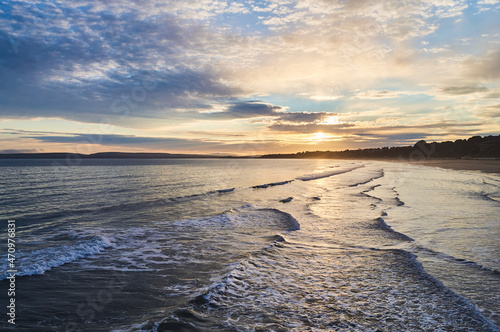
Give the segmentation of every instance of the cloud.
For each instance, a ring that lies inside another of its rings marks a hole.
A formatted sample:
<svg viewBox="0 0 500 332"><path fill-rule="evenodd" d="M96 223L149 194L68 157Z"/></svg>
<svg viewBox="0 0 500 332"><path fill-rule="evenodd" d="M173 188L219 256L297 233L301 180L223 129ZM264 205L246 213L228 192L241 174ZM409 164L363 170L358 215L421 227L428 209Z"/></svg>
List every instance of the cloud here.
<svg viewBox="0 0 500 332"><path fill-rule="evenodd" d="M245 119L276 116L287 109L284 107L257 101L239 101L237 102L229 102L217 105L212 109L207 109L206 111L198 112L195 111L191 112L179 112L177 115L182 117L183 115L187 118L201 120L209 120L218 121L240 119Z"/></svg>
<svg viewBox="0 0 500 332"><path fill-rule="evenodd" d="M240 102L232 104L227 108L227 110L221 113L214 113L216 114L220 114L229 118L246 118L266 116L271 116L275 115L279 112L284 110L285 108L267 103L250 101L248 102Z"/></svg>
<svg viewBox="0 0 500 332"><path fill-rule="evenodd" d="M192 139L171 138L157 137L145 137L129 135L117 135L109 134L105 135L83 134L73 134L69 135L20 136L22 138L28 138L45 143L63 143L75 145L88 145L86 144L114 147L142 147L146 149L162 149L167 151L192 150L223 150L226 144L222 141L212 141Z"/></svg>
<svg viewBox="0 0 500 332"><path fill-rule="evenodd" d="M328 116L335 115L334 113L318 112L289 112L286 107L255 101L245 101L231 104L223 111L202 113L198 115L191 115L195 118L218 120L226 120L252 118L271 117L274 122L301 123L319 122L324 118Z"/></svg>
<svg viewBox="0 0 500 332"><path fill-rule="evenodd" d="M256 12L270 12L278 5L274 4L267 7L252 6L252 10Z"/></svg>
<svg viewBox="0 0 500 332"><path fill-rule="evenodd" d="M334 113L316 112L318 113L306 112L289 112L278 115L280 116L274 121L282 122L303 123L320 122L325 116L330 115L335 115Z"/></svg>
<svg viewBox="0 0 500 332"><path fill-rule="evenodd" d="M476 116L483 118L493 119L498 120L496 119L500 119L500 104L496 104L494 105L484 106L480 107L474 112Z"/></svg>
<svg viewBox="0 0 500 332"><path fill-rule="evenodd" d="M354 124L345 123L339 124L326 125L318 124L300 124L300 125L276 123L268 126L269 129L275 131L287 132L305 134L316 133L320 132L325 133L340 133L343 129L348 128L354 127Z"/></svg>
<svg viewBox="0 0 500 332"><path fill-rule="evenodd" d="M272 131L297 135L313 135L317 133L331 134L335 136L336 141L342 141L349 142L349 147L357 147L366 148L372 146L402 145L413 144L417 141L422 139L431 140L441 140L445 137L460 137L464 135L474 135L482 124L479 122L468 122L440 121L426 124L404 125L384 125L383 122L378 126L362 126L364 122L350 123L342 123L330 125L324 124L303 124L299 125L285 124L273 124L267 127Z"/></svg>
<svg viewBox="0 0 500 332"><path fill-rule="evenodd" d="M442 87L440 91L445 94L452 95L462 95L475 93L488 91L488 88L483 86L473 85L466 85L464 86L452 86L443 88Z"/></svg>
<svg viewBox="0 0 500 332"><path fill-rule="evenodd" d="M219 132L203 131L191 131L186 133L186 134L198 136L209 137L220 137L218 138L225 137L248 137L252 135L250 135L246 133L230 132L225 132L217 131Z"/></svg>
<svg viewBox="0 0 500 332"><path fill-rule="evenodd" d="M0 154L8 154L25 153L38 153L43 152L43 149L3 149L5 150L0 150Z"/></svg>
<svg viewBox="0 0 500 332"><path fill-rule="evenodd" d="M283 144L277 140L269 139L259 139L257 138L241 140L223 140L215 138L211 139L187 139L172 137L158 137L129 135L109 134L104 135L94 134L84 134L78 133L61 135L57 133L50 135L37 135L35 131L31 133L35 135L28 135L22 136L19 138L35 140L40 143L49 144L54 144L59 147L62 144L68 144L73 147L73 151L80 153L93 153L99 151L128 151L136 149L141 149L138 151L160 151L180 153L189 153L186 151L198 153L232 153L248 155L261 154L271 150L279 151Z"/></svg>
<svg viewBox="0 0 500 332"><path fill-rule="evenodd" d="M375 139L378 141L382 141L397 142L400 144L414 144L416 141L428 138L430 133L422 132L412 132L410 133L400 133L378 134L376 135L368 133L358 133L357 136L363 138L370 138Z"/></svg>
<svg viewBox="0 0 500 332"><path fill-rule="evenodd" d="M54 118L90 123L104 123L147 131L162 128L172 128L181 123L189 130L230 131L229 124L237 124L239 132L280 131L339 130L348 135L357 128L368 125L367 119L381 117L378 110L369 115L365 111L385 107L400 110L397 120L386 118L385 124L407 118L418 124L415 114L426 114L427 120L441 116L436 110L454 106L466 99L497 98L500 61L500 53L493 42L499 38L490 32L497 22L492 0L484 0L466 10L468 3L464 0L417 1L317 0L279 0L264 2L247 2L199 0L73 1L65 0L53 1L5 1L0 12L0 120ZM160 146L161 141L146 141L150 134L145 132L143 136L129 136L130 143ZM334 115L331 110L343 115L337 124L321 124L323 118ZM461 26L468 21L476 27L472 33ZM471 38L465 46L458 34ZM376 130L382 126L381 122L371 121ZM428 88L432 93L421 93L422 87ZM479 54L483 49L491 49L487 54ZM124 143L127 137L114 137ZM476 33L485 35L474 39Z"/></svg>
<svg viewBox="0 0 500 332"><path fill-rule="evenodd" d="M500 50L494 50L482 57L476 58L477 57L472 57L463 62L466 69L466 74L471 78L476 80L487 81L500 78Z"/></svg>
<svg viewBox="0 0 500 332"><path fill-rule="evenodd" d="M476 3L479 5L492 5L496 4L500 2L500 0L480 0Z"/></svg>
<svg viewBox="0 0 500 332"><path fill-rule="evenodd" d="M484 98L489 99L500 99L500 90L496 91L494 91L486 95Z"/></svg>
<svg viewBox="0 0 500 332"><path fill-rule="evenodd" d="M54 117L87 122L100 122L104 118L111 118L118 124L122 122L124 117L160 118L168 114L168 110L210 109L214 102L238 96L240 89L223 82L223 73L207 66L205 57L210 56L209 46L216 47L221 40L202 24L184 21L167 13L147 12L132 4L116 7L117 3L110 1L105 4L93 3L74 8L70 2L63 2L42 12L26 3L6 4L0 23L5 28L0 36L0 118ZM145 0L145 7L155 3Z"/></svg>
<svg viewBox="0 0 500 332"><path fill-rule="evenodd" d="M410 130L415 132L419 131L437 129L460 128L473 127L475 128L481 125L481 123L475 122L466 123L450 122L436 122L434 123L426 124L404 125L380 126L377 127L369 126L364 127L359 124L349 123L329 124L305 124L301 125L281 124L273 124L268 126L269 130L294 133L309 134L320 132L327 133L366 135L382 135L386 132L391 132L395 133Z"/></svg>
<svg viewBox="0 0 500 332"><path fill-rule="evenodd" d="M398 98L402 96L419 94L418 93L420 92L404 91L399 91L379 90L369 90L365 91L361 91L353 93L353 98L373 100L378 99L389 99Z"/></svg>
<svg viewBox="0 0 500 332"><path fill-rule="evenodd" d="M312 95L308 97L313 100L324 101L330 101L337 100L343 98L343 95Z"/></svg>

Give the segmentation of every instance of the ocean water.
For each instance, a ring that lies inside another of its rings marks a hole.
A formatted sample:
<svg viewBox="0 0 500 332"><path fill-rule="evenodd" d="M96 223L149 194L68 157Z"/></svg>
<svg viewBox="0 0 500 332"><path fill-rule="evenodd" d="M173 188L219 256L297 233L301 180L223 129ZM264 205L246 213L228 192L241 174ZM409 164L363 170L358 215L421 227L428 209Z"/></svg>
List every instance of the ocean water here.
<svg viewBox="0 0 500 332"><path fill-rule="evenodd" d="M500 323L500 176L389 162L320 160L184 159L180 160L87 160L77 167L49 160L0 160L0 195L2 243L0 278L1 306L5 312L0 323L0 330L31 331L497 331ZM16 326L7 323L7 230L7 219L16 220Z"/></svg>

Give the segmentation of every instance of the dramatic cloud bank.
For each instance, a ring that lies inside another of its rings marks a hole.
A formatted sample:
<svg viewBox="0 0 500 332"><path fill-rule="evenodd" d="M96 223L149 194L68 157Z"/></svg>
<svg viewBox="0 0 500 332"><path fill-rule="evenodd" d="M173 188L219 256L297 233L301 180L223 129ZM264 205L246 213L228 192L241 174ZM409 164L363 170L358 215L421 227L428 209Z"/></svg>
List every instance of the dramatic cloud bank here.
<svg viewBox="0 0 500 332"><path fill-rule="evenodd" d="M136 150L173 152L240 153L292 152L301 149L330 149L407 144L417 139L443 140L498 133L500 128L500 40L499 1L425 0L421 1L311 0L233 1L157 1L151 0L129 1L13 1L0 4L0 142L4 151L67 151L81 145L91 152Z"/></svg>

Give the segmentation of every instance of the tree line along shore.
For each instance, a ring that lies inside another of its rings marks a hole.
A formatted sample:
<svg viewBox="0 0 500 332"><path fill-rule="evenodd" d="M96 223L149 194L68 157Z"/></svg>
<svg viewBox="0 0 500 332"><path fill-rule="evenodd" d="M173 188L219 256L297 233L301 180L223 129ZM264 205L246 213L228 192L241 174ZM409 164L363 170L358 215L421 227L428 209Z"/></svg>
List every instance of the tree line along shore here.
<svg viewBox="0 0 500 332"><path fill-rule="evenodd" d="M310 158L339 159L394 159L413 160L436 159L500 159L500 135L498 136L474 136L468 139L461 139L454 141L436 142L428 143L423 140L419 141L412 146L393 147L371 148L352 150L349 149L341 151L308 151L290 154L270 154L261 156L261 158L301 158L305 159Z"/></svg>

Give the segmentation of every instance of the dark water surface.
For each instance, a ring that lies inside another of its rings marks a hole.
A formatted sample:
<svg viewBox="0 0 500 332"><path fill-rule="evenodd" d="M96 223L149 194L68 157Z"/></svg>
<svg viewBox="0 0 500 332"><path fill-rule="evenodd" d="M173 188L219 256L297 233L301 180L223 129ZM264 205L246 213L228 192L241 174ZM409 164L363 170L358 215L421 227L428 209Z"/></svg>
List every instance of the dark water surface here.
<svg viewBox="0 0 500 332"><path fill-rule="evenodd" d="M81 166L70 167L52 160L0 160L0 200L4 255L1 265L0 292L7 294L7 219L16 220L16 331L381 331L423 330L462 331L497 331L500 320L500 176L411 165L367 161L287 160L180 159L176 160L85 160ZM15 330L7 321L7 297L2 295L1 304L5 311L0 330Z"/></svg>

